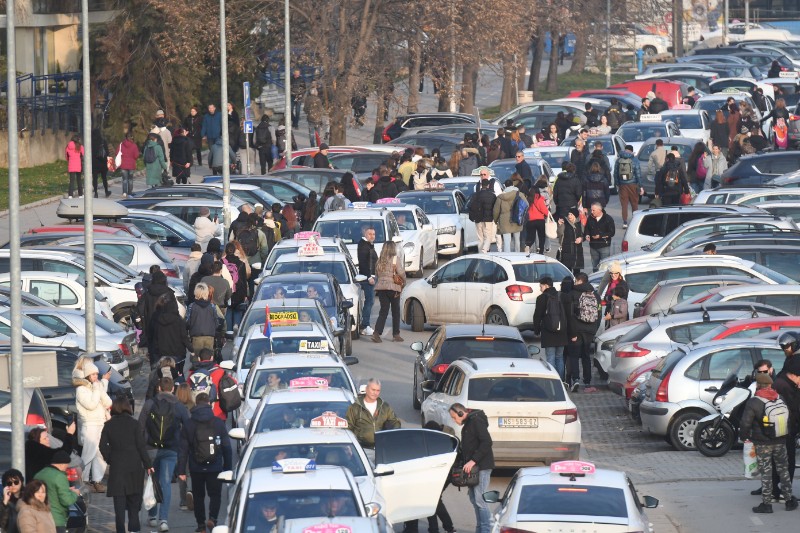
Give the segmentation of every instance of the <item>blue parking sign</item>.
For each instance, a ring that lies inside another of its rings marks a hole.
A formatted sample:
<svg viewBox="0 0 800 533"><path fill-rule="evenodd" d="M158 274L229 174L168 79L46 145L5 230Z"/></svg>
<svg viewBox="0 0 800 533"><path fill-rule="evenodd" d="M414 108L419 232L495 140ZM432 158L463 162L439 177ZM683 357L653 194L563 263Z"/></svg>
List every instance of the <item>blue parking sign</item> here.
<svg viewBox="0 0 800 533"><path fill-rule="evenodd" d="M245 121L244 122L244 133L248 134L252 134L254 131L253 125L253 121L251 120L247 120Z"/></svg>

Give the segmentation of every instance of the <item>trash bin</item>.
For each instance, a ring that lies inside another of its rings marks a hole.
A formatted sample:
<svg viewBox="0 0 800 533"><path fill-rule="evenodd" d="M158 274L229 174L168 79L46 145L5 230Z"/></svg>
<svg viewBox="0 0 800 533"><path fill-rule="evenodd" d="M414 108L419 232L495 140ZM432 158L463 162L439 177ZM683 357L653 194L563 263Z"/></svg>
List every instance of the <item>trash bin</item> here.
<svg viewBox="0 0 800 533"><path fill-rule="evenodd" d="M534 95L533 91L521 90L518 93L518 104L524 104L533 102L533 95Z"/></svg>

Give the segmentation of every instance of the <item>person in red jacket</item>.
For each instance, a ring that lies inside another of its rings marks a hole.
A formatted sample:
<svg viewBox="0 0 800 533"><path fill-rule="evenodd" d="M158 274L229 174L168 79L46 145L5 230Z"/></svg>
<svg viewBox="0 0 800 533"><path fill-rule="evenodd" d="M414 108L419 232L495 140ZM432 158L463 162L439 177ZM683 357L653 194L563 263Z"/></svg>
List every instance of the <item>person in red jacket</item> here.
<svg viewBox="0 0 800 533"><path fill-rule="evenodd" d="M526 254L533 247L534 241L538 239L538 253L543 255L546 243L545 228L545 221L549 212L547 203L539 188L535 186L531 188L528 199L529 203L528 215L528 219L526 223L526 235L525 250Z"/></svg>
<svg viewBox="0 0 800 533"><path fill-rule="evenodd" d="M74 193L77 185L77 192L79 197L83 197L83 186L81 174L83 166L83 159L85 152L80 137L75 134L65 148L65 157L68 165L69 183L69 198L74 197Z"/></svg>
<svg viewBox="0 0 800 533"><path fill-rule="evenodd" d="M119 146L118 153L121 154L121 164L119 165L122 175L122 197L126 198L133 193L133 174L136 169L136 162L140 155L139 148L133 140L131 134L127 133L124 139Z"/></svg>
<svg viewBox="0 0 800 533"><path fill-rule="evenodd" d="M220 388L219 383L225 372L225 370L219 367L214 361L214 352L207 348L202 348L198 354L199 362L195 365L195 369L190 372L189 377L190 387L192 383L192 376L199 372L209 375L214 386L217 392L217 398L212 398L211 401L214 415L224 421L227 420L227 413L221 409L218 399Z"/></svg>

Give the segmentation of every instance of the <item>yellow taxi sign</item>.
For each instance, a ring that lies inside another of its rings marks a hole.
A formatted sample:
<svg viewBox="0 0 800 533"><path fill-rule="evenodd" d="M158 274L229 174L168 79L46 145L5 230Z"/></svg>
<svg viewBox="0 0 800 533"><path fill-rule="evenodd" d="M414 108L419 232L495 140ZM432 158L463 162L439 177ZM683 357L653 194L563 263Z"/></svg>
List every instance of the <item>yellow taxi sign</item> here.
<svg viewBox="0 0 800 533"><path fill-rule="evenodd" d="M302 339L299 343L299 351L303 352L316 351L329 351L328 340L312 340Z"/></svg>
<svg viewBox="0 0 800 533"><path fill-rule="evenodd" d="M277 326L291 326L299 324L299 315L297 311L283 311L273 312L271 311L269 315L271 324Z"/></svg>

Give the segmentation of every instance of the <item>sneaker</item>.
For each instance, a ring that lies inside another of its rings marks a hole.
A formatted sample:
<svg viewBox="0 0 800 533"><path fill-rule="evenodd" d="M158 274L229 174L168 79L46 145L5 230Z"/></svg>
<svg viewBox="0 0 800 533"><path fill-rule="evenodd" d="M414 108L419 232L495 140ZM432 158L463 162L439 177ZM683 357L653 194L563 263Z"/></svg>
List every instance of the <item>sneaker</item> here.
<svg viewBox="0 0 800 533"><path fill-rule="evenodd" d="M361 335L366 336L371 336L374 332L374 331L371 327L367 325L361 331Z"/></svg>
<svg viewBox="0 0 800 533"><path fill-rule="evenodd" d="M762 495L763 490L760 486L759 488L751 491L750 494L754 496L758 496Z"/></svg>
<svg viewBox="0 0 800 533"><path fill-rule="evenodd" d="M546 252L544 253L549 253L551 250L549 246L547 246L544 251Z"/></svg>
<svg viewBox="0 0 800 533"><path fill-rule="evenodd" d="M572 383L570 388L571 392L575 392L577 391L579 386L579 382L576 381Z"/></svg>
<svg viewBox="0 0 800 533"><path fill-rule="evenodd" d="M158 525L158 521L156 517L149 517L148 521L148 525L152 528L154 528Z"/></svg>
<svg viewBox="0 0 800 533"><path fill-rule="evenodd" d="M181 503L179 506L179 510L183 511L187 511L189 510L186 504L185 503Z"/></svg>
<svg viewBox="0 0 800 533"><path fill-rule="evenodd" d="M169 527L167 521L165 520L163 520L159 522L159 532L165 532L169 531Z"/></svg>
<svg viewBox="0 0 800 533"><path fill-rule="evenodd" d="M753 513L762 514L773 513L773 509L771 504L763 503L764 502L757 506L752 508Z"/></svg>
<svg viewBox="0 0 800 533"><path fill-rule="evenodd" d="M793 497L786 501L785 507L787 511L792 511L797 509L798 507L798 501L796 497Z"/></svg>
<svg viewBox="0 0 800 533"><path fill-rule="evenodd" d="M377 333L373 333L373 334L371 337L372 341L376 343L382 343L382 340L379 334Z"/></svg>
<svg viewBox="0 0 800 533"><path fill-rule="evenodd" d="M399 335L394 335L393 338L393 342L404 342L404 339Z"/></svg>
<svg viewBox="0 0 800 533"><path fill-rule="evenodd" d="M194 510L194 507L193 494L191 491L187 491L186 496L186 504L187 510L192 511Z"/></svg>
<svg viewBox="0 0 800 533"><path fill-rule="evenodd" d="M622 229L626 229L628 228L628 224L625 222L624 222L622 227L624 228Z"/></svg>
<svg viewBox="0 0 800 533"><path fill-rule="evenodd" d="M193 531L195 531L195 533L206 533L206 528L205 524L198 524L197 528Z"/></svg>
<svg viewBox="0 0 800 533"><path fill-rule="evenodd" d="M122 196L123 199L127 198L129 196L125 193L123 193Z"/></svg>

